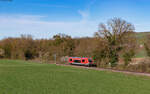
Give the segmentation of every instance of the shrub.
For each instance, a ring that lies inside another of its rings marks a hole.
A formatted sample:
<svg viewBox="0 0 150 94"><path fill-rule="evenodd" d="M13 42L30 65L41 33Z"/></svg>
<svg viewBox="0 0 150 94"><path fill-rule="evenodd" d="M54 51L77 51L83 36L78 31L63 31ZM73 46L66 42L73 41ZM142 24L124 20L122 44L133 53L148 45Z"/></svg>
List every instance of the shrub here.
<svg viewBox="0 0 150 94"><path fill-rule="evenodd" d="M123 54L124 66L128 66L129 62L131 62L132 57L135 55L134 51L132 50L128 52L126 52Z"/></svg>
<svg viewBox="0 0 150 94"><path fill-rule="evenodd" d="M124 68L129 71L140 72L150 72L150 62L145 60L146 61L139 62L139 64L135 64L133 65L134 64L127 66L129 67Z"/></svg>
<svg viewBox="0 0 150 94"><path fill-rule="evenodd" d="M150 49L146 43L144 43L144 46L148 57L149 56L150 58Z"/></svg>
<svg viewBox="0 0 150 94"><path fill-rule="evenodd" d="M0 58L3 58L4 56L4 51L1 47L0 49Z"/></svg>

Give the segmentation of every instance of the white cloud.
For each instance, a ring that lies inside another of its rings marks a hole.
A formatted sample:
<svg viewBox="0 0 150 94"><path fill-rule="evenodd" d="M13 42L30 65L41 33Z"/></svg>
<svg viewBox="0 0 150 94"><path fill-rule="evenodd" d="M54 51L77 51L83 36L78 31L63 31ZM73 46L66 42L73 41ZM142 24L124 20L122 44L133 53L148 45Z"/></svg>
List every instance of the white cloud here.
<svg viewBox="0 0 150 94"><path fill-rule="evenodd" d="M45 17L45 16L26 15L19 15L3 16L5 15L0 16L0 38L9 37L18 37L22 34L29 34L34 36L34 38L49 38L56 34L60 33L64 33L70 35L74 37L91 36L93 36L94 32L98 31L97 30L97 23L88 21L89 20L85 21L87 22L83 21L85 16L86 19L86 14L82 13L81 13L83 17L83 20L76 22L59 22L45 21L41 19Z"/></svg>
<svg viewBox="0 0 150 94"><path fill-rule="evenodd" d="M62 8L69 8L69 6L62 5L50 4L43 4L39 3L41 4L37 3L31 3L28 5L32 5L33 6L34 5L40 7L49 7Z"/></svg>
<svg viewBox="0 0 150 94"><path fill-rule="evenodd" d="M83 23L84 22L87 22L89 20L89 16L90 16L88 11L84 11L80 10L78 11L82 18Z"/></svg>
<svg viewBox="0 0 150 94"><path fill-rule="evenodd" d="M54 35L60 33L64 33L72 36L73 37L80 37L89 36L93 36L94 32L98 31L97 30L97 26L98 24L97 22L93 22L89 20L90 16L90 7L97 1L95 0L91 0L85 9L86 10L80 10L77 12L81 15L82 19L80 21L72 22L59 21L55 22L51 21L46 21L42 19L45 18L46 20L46 16L36 15L21 15L23 14L17 15L19 14L15 15L4 15L0 14L0 38L9 37L18 37L22 34L29 34L33 36L35 38L50 38ZM51 7L55 7L64 8L69 7L67 6L58 5L40 4L35 4L35 5Z"/></svg>

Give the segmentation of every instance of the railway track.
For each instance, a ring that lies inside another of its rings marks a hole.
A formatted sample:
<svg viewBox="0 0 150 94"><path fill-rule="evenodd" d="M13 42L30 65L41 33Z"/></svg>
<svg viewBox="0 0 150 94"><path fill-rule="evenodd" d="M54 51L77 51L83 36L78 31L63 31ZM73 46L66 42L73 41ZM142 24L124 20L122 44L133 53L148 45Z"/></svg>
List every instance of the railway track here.
<svg viewBox="0 0 150 94"><path fill-rule="evenodd" d="M121 73L133 75L142 76L146 76L150 77L150 74L148 73L141 73L137 72L123 71L110 69L101 68L93 67L79 66L75 65L63 64L57 64L55 65L62 66L68 66L76 68L81 68L93 70L104 71L116 72Z"/></svg>

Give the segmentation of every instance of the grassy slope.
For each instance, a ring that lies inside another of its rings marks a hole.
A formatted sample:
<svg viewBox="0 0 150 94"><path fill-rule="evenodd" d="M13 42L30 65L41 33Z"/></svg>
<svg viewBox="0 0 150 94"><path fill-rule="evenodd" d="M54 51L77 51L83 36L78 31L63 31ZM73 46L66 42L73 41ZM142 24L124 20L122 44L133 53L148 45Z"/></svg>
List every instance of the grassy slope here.
<svg viewBox="0 0 150 94"><path fill-rule="evenodd" d="M137 42L140 46L141 43L143 45L146 40L147 36L150 35L150 32L137 32L136 34ZM146 52L143 47L141 50L140 48L135 57L138 58L140 58L147 57Z"/></svg>
<svg viewBox="0 0 150 94"><path fill-rule="evenodd" d="M42 64L30 63L22 61L21 61L0 60L0 94L150 94L150 88L149 84L150 82L150 78L146 77L140 77L122 74L120 73L116 73L100 71L93 70L79 69L68 67L58 66L54 65Z"/></svg>
<svg viewBox="0 0 150 94"><path fill-rule="evenodd" d="M150 35L150 32L138 32L136 33L136 37L138 40L139 45L140 44L144 44L144 43L146 40L147 35Z"/></svg>

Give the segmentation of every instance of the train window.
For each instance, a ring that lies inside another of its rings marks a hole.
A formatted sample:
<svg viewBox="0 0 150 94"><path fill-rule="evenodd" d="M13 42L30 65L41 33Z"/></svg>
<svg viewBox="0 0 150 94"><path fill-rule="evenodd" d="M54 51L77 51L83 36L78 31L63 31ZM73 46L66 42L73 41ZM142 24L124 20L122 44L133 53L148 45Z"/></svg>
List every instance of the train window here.
<svg viewBox="0 0 150 94"><path fill-rule="evenodd" d="M74 60L75 63L81 63L81 60Z"/></svg>
<svg viewBox="0 0 150 94"><path fill-rule="evenodd" d="M82 62L85 62L85 60L82 60Z"/></svg>
<svg viewBox="0 0 150 94"><path fill-rule="evenodd" d="M69 60L72 61L72 59Z"/></svg>

